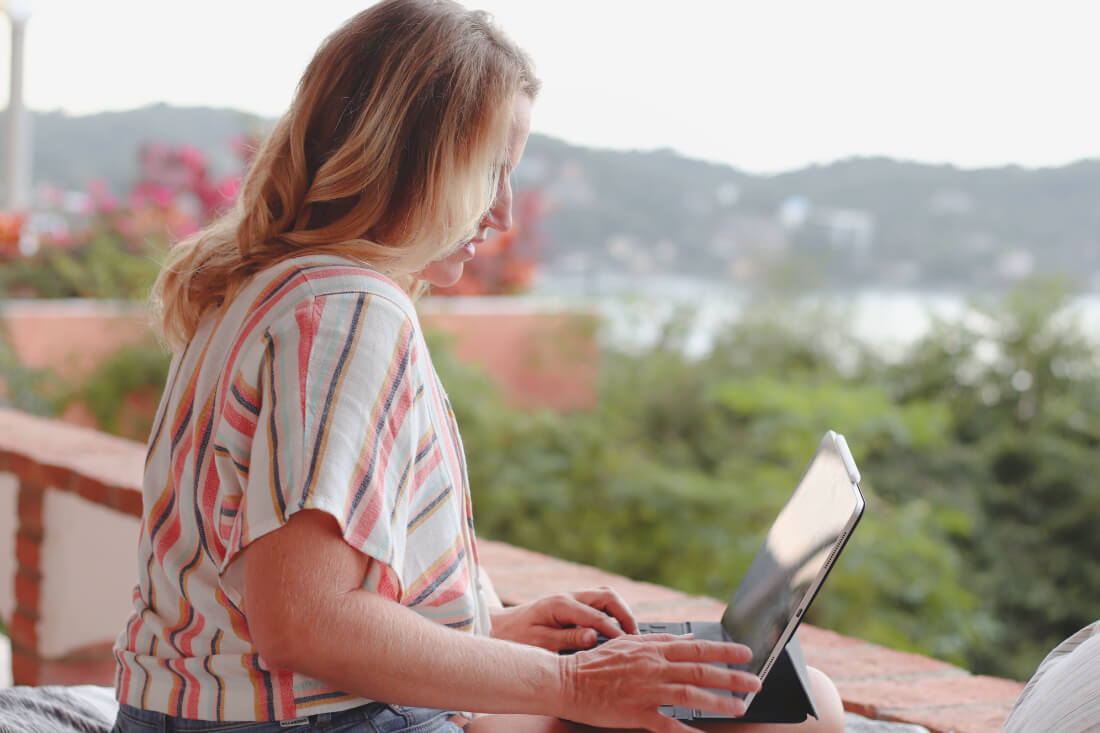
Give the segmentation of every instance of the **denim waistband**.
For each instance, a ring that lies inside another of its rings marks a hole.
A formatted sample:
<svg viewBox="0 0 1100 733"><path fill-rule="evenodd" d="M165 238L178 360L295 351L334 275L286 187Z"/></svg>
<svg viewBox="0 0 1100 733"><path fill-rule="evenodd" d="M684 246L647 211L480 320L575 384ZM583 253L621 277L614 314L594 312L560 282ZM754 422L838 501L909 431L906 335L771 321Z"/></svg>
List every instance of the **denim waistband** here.
<svg viewBox="0 0 1100 733"><path fill-rule="evenodd" d="M132 721L144 724L146 730L159 733L270 733L288 733L297 729L308 729L325 725L337 718L348 718L368 720L388 708L384 703L371 702L365 705L340 711L321 713L289 720L277 721L211 721L188 719L120 704L119 713Z"/></svg>
<svg viewBox="0 0 1100 733"><path fill-rule="evenodd" d="M340 711L322 713L281 721L208 721L187 719L152 711L139 709L120 703L118 721L112 733L291 733L296 730L301 732L337 728L344 730L359 730L358 723L363 723L362 731L382 733L398 733L404 731L421 733L462 731L460 727L449 720L453 714L442 711L372 702L364 705Z"/></svg>

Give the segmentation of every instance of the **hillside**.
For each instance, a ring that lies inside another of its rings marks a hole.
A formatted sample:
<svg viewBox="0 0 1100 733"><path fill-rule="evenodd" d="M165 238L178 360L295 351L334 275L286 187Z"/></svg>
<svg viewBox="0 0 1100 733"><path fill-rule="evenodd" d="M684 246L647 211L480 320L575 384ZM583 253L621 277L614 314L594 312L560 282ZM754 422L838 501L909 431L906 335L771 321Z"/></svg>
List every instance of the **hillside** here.
<svg viewBox="0 0 1100 733"><path fill-rule="evenodd" d="M264 128L264 121L252 115L232 110L204 108L177 108L162 104L130 111L104 113L86 116L69 116L59 112L33 113L34 163L34 178L37 183L46 182L69 189L83 189L91 180L102 179L117 191L127 190L137 172L137 149L142 143L156 141L177 144L190 144L202 150L208 155L215 172L229 172L236 163L229 141L248 132Z"/></svg>
<svg viewBox="0 0 1100 733"><path fill-rule="evenodd" d="M623 152L582 148L536 133L517 176L518 188L538 188L549 208L541 226L544 270L563 278L588 278L594 273L677 274L746 282L797 271L817 284L922 287L998 287L1041 271L1067 273L1086 285L1100 269L1100 159L1059 168L1031 170L1012 167L971 171L878 158L854 159L768 176L750 175L728 166L685 158L669 150ZM35 180L78 189L97 177L123 192L136 174L136 147L147 141L188 143L206 152L216 173L229 172L235 163L230 141L271 123L233 110L159 106L74 118L56 112L34 114Z"/></svg>

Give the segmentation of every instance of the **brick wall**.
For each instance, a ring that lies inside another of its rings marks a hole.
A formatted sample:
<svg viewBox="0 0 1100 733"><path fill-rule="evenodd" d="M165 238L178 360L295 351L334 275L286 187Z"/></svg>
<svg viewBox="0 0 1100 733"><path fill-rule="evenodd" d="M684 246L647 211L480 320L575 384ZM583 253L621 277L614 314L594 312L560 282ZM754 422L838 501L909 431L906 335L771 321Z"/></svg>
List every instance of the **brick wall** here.
<svg viewBox="0 0 1100 733"><path fill-rule="evenodd" d="M445 297L423 300L418 310L425 329L442 333L462 362L479 366L500 388L510 404L523 408L577 409L590 406L594 402L598 359L595 314L552 306L540 307L519 299L504 297ZM142 304L89 300L23 300L0 302L0 321L13 351L23 366L50 369L63 378L78 379L87 375L119 349L150 336L149 314ZM79 425L94 425L94 419L80 406L71 406L64 419Z"/></svg>
<svg viewBox="0 0 1100 733"><path fill-rule="evenodd" d="M140 483L144 446L93 431L0 409L0 473L12 473L16 481L0 481L0 492L17 492L14 537L0 537L0 546L14 547L16 562L8 578L0 577L0 610L9 614L15 684L113 683L113 663L109 654L111 641L126 619L112 593L86 593L81 603L60 609L47 607L55 586L72 586L75 575L97 575L106 587L110 574L128 572L117 564L101 562L113 541L125 552L133 552L133 538L119 532L102 532L88 554L48 561L56 539L51 533L52 493L61 494L135 522L141 511ZM930 658L900 652L804 624L800 633L808 663L822 669L837 683L846 709L871 718L919 723L936 732L985 733L997 732L1023 685L1017 682L969 674L966 670ZM505 603L522 603L552 592L601 585L615 586L642 620L718 620L724 607L720 602L629 579L504 544L485 540L480 543L483 561ZM58 628L69 630L68 645L58 642ZM78 624L86 638L71 633Z"/></svg>

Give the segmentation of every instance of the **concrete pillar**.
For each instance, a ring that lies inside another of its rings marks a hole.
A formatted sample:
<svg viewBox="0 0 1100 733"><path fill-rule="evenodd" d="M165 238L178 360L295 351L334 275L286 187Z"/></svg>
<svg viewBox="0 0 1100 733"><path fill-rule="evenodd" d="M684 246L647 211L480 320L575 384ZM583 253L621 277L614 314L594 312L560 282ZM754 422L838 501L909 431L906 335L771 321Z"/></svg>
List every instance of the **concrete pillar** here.
<svg viewBox="0 0 1100 733"><path fill-rule="evenodd" d="M8 210L26 210L30 205L32 150L31 123L24 101L24 58L26 29L28 18L26 14L11 9L8 14L11 27L11 48L10 89L4 136L4 172L5 194L3 207Z"/></svg>

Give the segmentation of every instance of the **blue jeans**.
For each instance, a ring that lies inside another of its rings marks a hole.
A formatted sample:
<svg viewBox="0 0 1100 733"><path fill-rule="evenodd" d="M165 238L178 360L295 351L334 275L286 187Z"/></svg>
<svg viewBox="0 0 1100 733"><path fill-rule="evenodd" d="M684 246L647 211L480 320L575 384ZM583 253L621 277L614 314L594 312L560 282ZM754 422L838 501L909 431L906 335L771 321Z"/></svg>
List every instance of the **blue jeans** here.
<svg viewBox="0 0 1100 733"><path fill-rule="evenodd" d="M246 722L219 722L191 720L121 705L112 733L305 733L310 732L339 733L461 733L462 728L449 720L452 714L444 711L373 703L334 713L324 713L288 721Z"/></svg>

